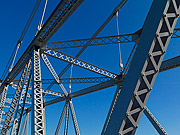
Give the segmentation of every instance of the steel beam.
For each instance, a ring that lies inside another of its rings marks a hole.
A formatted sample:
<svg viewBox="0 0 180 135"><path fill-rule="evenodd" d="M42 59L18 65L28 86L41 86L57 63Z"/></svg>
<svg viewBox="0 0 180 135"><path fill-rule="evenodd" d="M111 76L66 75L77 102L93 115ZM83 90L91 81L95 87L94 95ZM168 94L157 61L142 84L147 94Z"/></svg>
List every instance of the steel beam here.
<svg viewBox="0 0 180 135"><path fill-rule="evenodd" d="M50 50L48 47L48 49L43 52L43 53L58 59L62 60L71 64L73 64L80 67L88 70L99 74L102 75L112 78L116 78L117 76L118 75L109 71L96 66L86 62L79 59L66 54L56 50Z"/></svg>
<svg viewBox="0 0 180 135"><path fill-rule="evenodd" d="M44 115L43 100L42 91L41 74L40 57L40 50L38 49L34 49L33 54L33 62L32 81L32 111L31 113L32 117L31 134L34 135L45 135L45 124Z"/></svg>
<svg viewBox="0 0 180 135"><path fill-rule="evenodd" d="M180 0L154 0L152 5L142 32L141 37L139 42L131 64L119 95L113 103L112 101L113 106L108 116L101 135L131 135L135 134L139 122L153 85L160 68L163 58L170 40L176 23L179 16L179 12ZM120 92L120 89L116 90Z"/></svg>
<svg viewBox="0 0 180 135"><path fill-rule="evenodd" d="M122 85L123 81L123 79L111 79L111 80L95 85L92 86L81 90L77 90L76 92L69 94L69 97L72 98L78 97L86 94L94 92L110 87L114 86L118 84ZM45 105L46 106L56 103L66 100L65 96L64 98L62 97L63 98L58 98L45 102L44 106Z"/></svg>
<svg viewBox="0 0 180 135"><path fill-rule="evenodd" d="M15 112L15 111L17 108L21 95L23 87L28 77L31 67L31 60L30 60L28 65L26 65L22 73L19 84L18 83L18 87L15 94L10 107L9 111L8 111L6 119L1 132L1 135L6 135L8 132L9 127Z"/></svg>
<svg viewBox="0 0 180 135"><path fill-rule="evenodd" d="M121 43L128 43L133 42L137 43L139 40L142 30L143 29L141 29L136 32L131 34L118 35L102 37L92 38L85 39L73 40L65 41L55 42L47 43L47 47L54 49L59 49L74 48L88 46L94 46L105 45L109 45ZM172 38L179 38L180 36L180 28L176 28L173 33ZM89 45L88 43L89 41Z"/></svg>
<svg viewBox="0 0 180 135"><path fill-rule="evenodd" d="M164 61L163 61L160 68L159 72L161 72L169 70L180 66L180 56L175 57Z"/></svg>
<svg viewBox="0 0 180 135"><path fill-rule="evenodd" d="M39 45L37 46L43 47L46 43L54 34L63 24L72 14L79 6L84 0L61 0L58 5L45 23L41 29L37 34L23 54L15 65L12 70L7 76L0 87L0 92L1 94L6 83L10 83L22 70L25 65L28 61L31 56L33 49L34 45Z"/></svg>
<svg viewBox="0 0 180 135"><path fill-rule="evenodd" d="M28 96L28 92L31 81L32 73L32 71L29 76L29 79L27 83L26 89L21 102L22 102L21 109L19 112L19 117L17 125L17 129L16 132L17 130L17 135L19 134L20 127L21 123L25 108L26 100Z"/></svg>
<svg viewBox="0 0 180 135"><path fill-rule="evenodd" d="M1 96L0 105L0 125L1 123L1 122L3 114L3 109L5 106L6 97L7 95L8 86L9 85L5 86L3 92L2 91L0 98Z"/></svg>
<svg viewBox="0 0 180 135"><path fill-rule="evenodd" d="M67 109L68 102L66 102L60 117L60 119L58 123L58 125L55 132L55 135L58 135L62 122Z"/></svg>
<svg viewBox="0 0 180 135"><path fill-rule="evenodd" d="M145 107L144 112L144 113L154 127L160 135L169 135L167 133L156 119L147 107Z"/></svg>
<svg viewBox="0 0 180 135"><path fill-rule="evenodd" d="M45 54L41 54L41 57L48 69L56 81L63 92L64 92L65 96L69 95L68 94L62 83L60 83L60 79L57 74L49 60Z"/></svg>
<svg viewBox="0 0 180 135"><path fill-rule="evenodd" d="M65 124L64 131L64 135L68 135L68 131L69 123L69 105L68 103L66 111Z"/></svg>
<svg viewBox="0 0 180 135"><path fill-rule="evenodd" d="M78 90L75 92L70 94L70 96L71 98L78 97L82 95L86 95L86 94L98 91L103 89L106 88L117 85L117 84L122 85L124 80L124 79L120 80L113 79L109 80L108 80L99 84L80 90ZM180 66L180 56L177 56L177 57L170 59L167 60L162 62L161 67L159 71L160 72L161 72L175 68ZM63 101L66 99L64 98L57 98L46 102L45 105L48 105ZM125 78L125 76L123 77Z"/></svg>
<svg viewBox="0 0 180 135"><path fill-rule="evenodd" d="M72 117L75 130L76 135L80 135L80 133L77 120L74 109L72 101L72 99L70 99L69 102L69 104L71 112Z"/></svg>
<svg viewBox="0 0 180 135"><path fill-rule="evenodd" d="M62 78L60 79L60 83L65 84L69 84L69 83L71 79L71 83L99 83L104 82L112 79L108 77L87 77L85 78L70 78L72 79L68 78ZM42 84L50 84L54 82L54 79L42 79ZM11 86L13 85L14 87L16 83L17 85L19 81L19 80L14 80L12 85ZM55 84L58 84L56 81Z"/></svg>
<svg viewBox="0 0 180 135"><path fill-rule="evenodd" d="M117 6L106 20L99 28L94 34L92 37L92 39L97 37L97 36L104 28L111 20L116 14L118 12L119 12L126 3L128 0L121 0L120 4ZM87 42L86 46L85 46L79 51L75 57L76 58L78 58L84 51L88 46L88 44L91 42ZM70 68L71 64L68 64L62 71L62 72L57 76L62 77L63 74ZM53 82L47 89L50 89L54 84Z"/></svg>
<svg viewBox="0 0 180 135"><path fill-rule="evenodd" d="M141 34L135 33L131 34L119 35L111 36L101 37L85 39L75 40L65 41L57 42L47 43L47 47L54 49L60 49L71 48L82 47L87 46L88 41L89 42L88 46L91 46L106 45L121 43L124 43L135 42L139 39L140 35Z"/></svg>

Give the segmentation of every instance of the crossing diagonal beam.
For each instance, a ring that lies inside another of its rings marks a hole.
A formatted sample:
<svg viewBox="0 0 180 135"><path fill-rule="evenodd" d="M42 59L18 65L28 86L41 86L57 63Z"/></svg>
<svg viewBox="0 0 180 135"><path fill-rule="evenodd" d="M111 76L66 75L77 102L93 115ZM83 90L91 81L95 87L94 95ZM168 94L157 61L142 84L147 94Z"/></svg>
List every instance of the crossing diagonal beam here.
<svg viewBox="0 0 180 135"><path fill-rule="evenodd" d="M123 84L122 89L117 89L117 91L121 91L116 97L115 95L116 99L112 103L113 107L110 110L108 115L101 135L111 135L109 134L118 135L131 135L135 134L137 128L142 114L143 112L153 85L160 68L162 61L170 40L176 23L179 16L179 12L180 0L163 0L165 1L158 0L154 0L152 5L147 19L143 29L139 43L133 58L129 69L126 77Z"/></svg>
<svg viewBox="0 0 180 135"><path fill-rule="evenodd" d="M180 28L178 28L174 29L174 31L172 37L173 38L180 38Z"/></svg>
<svg viewBox="0 0 180 135"><path fill-rule="evenodd" d="M155 128L160 135L168 135L166 131L164 129L156 119L147 107L145 107L144 112L144 113L149 120Z"/></svg>
<svg viewBox="0 0 180 135"><path fill-rule="evenodd" d="M114 86L119 84L119 85L123 86L122 85L124 81L124 78L120 79L122 80L114 79L106 80L106 81L95 85L81 90L79 90L75 92L70 94L71 99L72 98L77 97L88 94L89 93L95 92L100 90ZM175 68L180 66L180 56L178 56L173 58L162 62L161 67L159 71L160 72L161 72ZM46 102L45 105L48 105L63 101L66 99L64 98L57 98Z"/></svg>
<svg viewBox="0 0 180 135"><path fill-rule="evenodd" d="M58 125L55 132L55 135L58 135L59 133L60 128L63 121L64 116L66 112L68 104L68 102L66 102L60 117L60 119L58 123Z"/></svg>
<svg viewBox="0 0 180 135"><path fill-rule="evenodd" d="M121 0L119 4L113 11L110 15L105 21L94 34L92 37L92 38L96 38L97 36L105 27L111 20L116 14L118 12L121 10L128 0ZM84 51L88 46L88 44L91 42L89 42L85 45L87 46L85 46L79 51L75 57L76 58L78 58ZM62 71L59 75L60 79L64 73L70 68L71 64L68 64ZM48 86L48 90L49 89L55 84L53 82L52 84Z"/></svg>
<svg viewBox="0 0 180 135"><path fill-rule="evenodd" d="M80 135L80 133L77 120L76 117L73 104L72 101L72 99L70 99L69 104L71 112L72 117L75 130L76 135Z"/></svg>
<svg viewBox="0 0 180 135"><path fill-rule="evenodd" d="M26 87L23 87L18 103L17 108L15 114L14 121L12 126L11 135L15 135L19 133L17 131L18 127L19 125L20 127L19 123L21 120L25 106L26 100L27 95L29 87L30 81L32 79L28 78L31 76L29 74L27 79L26 77L25 84L27 85L23 85Z"/></svg>
<svg viewBox="0 0 180 135"><path fill-rule="evenodd" d="M17 131L16 129L18 135L19 133L20 127L24 112L25 108L26 100L28 96L28 92L31 81L32 73L32 71L29 76L29 79L27 83L26 90L23 96L22 100L22 104L21 109L19 113L19 119L17 125Z"/></svg>
<svg viewBox="0 0 180 135"><path fill-rule="evenodd" d="M64 135L68 135L68 131L69 123L69 103L66 110L65 124L64 131Z"/></svg>
<svg viewBox="0 0 180 135"><path fill-rule="evenodd" d="M39 45L37 46L43 47L46 43L54 34L63 24L73 13L80 5L84 0L61 0L50 16L41 29L37 34L23 54L15 65L12 70L7 76L0 87L0 93L2 93L3 89L7 82L10 83L23 69L23 68L28 61L31 56L33 49L34 45Z"/></svg>
<svg viewBox="0 0 180 135"><path fill-rule="evenodd" d="M45 54L41 54L41 57L47 67L56 81L61 89L67 97L68 94L62 83L60 83L60 79L57 74L49 60Z"/></svg>
<svg viewBox="0 0 180 135"><path fill-rule="evenodd" d="M10 108L6 117L6 119L1 132L1 135L6 135L8 131L9 127L13 117L19 101L20 99L21 94L23 87L25 83L25 81L27 78L29 74L31 67L31 60L30 60L28 65L26 65L22 73L19 84L18 83L18 87L15 94L11 104Z"/></svg>
<svg viewBox="0 0 180 135"><path fill-rule="evenodd" d="M117 76L118 75L107 70L103 69L91 64L86 62L79 59L66 54L59 51L50 49L48 47L48 49L43 52L43 53L53 57L64 61L75 65L91 71L99 74L102 75L112 78L116 78Z"/></svg>

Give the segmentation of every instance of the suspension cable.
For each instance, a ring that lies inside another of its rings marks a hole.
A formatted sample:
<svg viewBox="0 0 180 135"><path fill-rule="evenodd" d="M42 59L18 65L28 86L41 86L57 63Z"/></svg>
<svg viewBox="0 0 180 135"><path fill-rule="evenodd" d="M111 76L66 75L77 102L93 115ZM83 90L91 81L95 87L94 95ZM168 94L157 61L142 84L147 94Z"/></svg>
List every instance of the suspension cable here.
<svg viewBox="0 0 180 135"><path fill-rule="evenodd" d="M119 44L119 61L120 73L124 72L123 71L123 66L122 61L121 54L120 41ZM117 27L118 38L119 40L119 29L118 16L118 10L116 13L116 17Z"/></svg>
<svg viewBox="0 0 180 135"><path fill-rule="evenodd" d="M31 23L38 8L42 0L37 0L37 1L33 9L27 22L18 41L17 42L17 43L11 55L9 61L8 59L8 64L7 64L3 73L1 77L1 81L3 81L8 72L11 72L12 69L14 64L17 53L21 45L24 38Z"/></svg>

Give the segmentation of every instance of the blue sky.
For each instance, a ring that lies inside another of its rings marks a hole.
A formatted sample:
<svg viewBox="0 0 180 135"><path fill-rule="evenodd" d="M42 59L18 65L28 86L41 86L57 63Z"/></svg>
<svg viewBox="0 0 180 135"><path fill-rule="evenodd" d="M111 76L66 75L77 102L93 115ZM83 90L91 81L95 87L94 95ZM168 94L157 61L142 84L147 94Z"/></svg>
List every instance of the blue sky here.
<svg viewBox="0 0 180 135"><path fill-rule="evenodd" d="M180 131L179 129L180 125L179 121L180 107L179 99L180 95L180 78L179 67L159 74L156 80L151 94L148 101L147 106L170 135L179 135ZM90 38L111 13L116 6L120 3L120 0L85 0L82 4L49 41L50 42L75 39ZM1 35L0 33L1 40L0 61L1 59L0 73L1 75L16 43L19 38L29 16L36 1L27 1L19 0L15 1L11 0L9 1L2 1L0 5L0 13L1 19L0 23ZM116 87L105 89L94 93L73 99L76 114L78 119L81 135L100 135L105 120L115 91ZM141 28L143 24L151 4L153 0L129 0L122 10L119 14L119 24L120 34L126 34L135 32ZM118 45L101 46L88 47L80 57L83 60L116 73L119 74L118 57ZM54 134L64 103L64 102L46 107L46 119L47 135L51 135ZM42 0L42 3L29 29L21 47L18 53L17 61L34 37L38 23L40 20L45 0ZM142 118L139 125L136 135L158 135L154 128L143 114ZM179 55L179 51L180 47L178 43L180 39L172 39L171 41L164 59L168 59ZM115 16L98 36L117 35ZM73 77L81 77L100 76L75 66L73 67ZM132 42L127 44L121 44L123 64L125 64L133 46ZM63 68L68 64L66 63L49 57L57 73L60 73ZM45 17L46 20L60 0L49 0ZM72 85L72 92L76 91L94 84L78 84L76 85ZM44 65L42 61L42 78L52 78L52 77ZM75 49L60 50L73 56L81 49L76 47ZM70 131L71 135L75 134L74 131L71 118L70 119ZM59 87L55 86L51 89L60 91ZM70 72L69 70L63 77L69 77ZM176 27L180 27L179 20ZM63 126L60 133L63 133ZM66 89L67 85L65 85Z"/></svg>

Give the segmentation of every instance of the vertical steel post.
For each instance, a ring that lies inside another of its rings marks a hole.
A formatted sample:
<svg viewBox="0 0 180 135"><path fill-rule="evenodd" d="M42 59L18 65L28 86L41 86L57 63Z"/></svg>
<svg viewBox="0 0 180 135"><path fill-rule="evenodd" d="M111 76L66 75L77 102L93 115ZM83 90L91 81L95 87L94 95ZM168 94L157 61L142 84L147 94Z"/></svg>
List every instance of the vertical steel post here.
<svg viewBox="0 0 180 135"><path fill-rule="evenodd" d="M45 135L45 126L44 113L43 102L42 89L41 74L40 57L40 51L39 49L35 47L33 53L33 60L32 83L32 117L31 134L34 135Z"/></svg>

